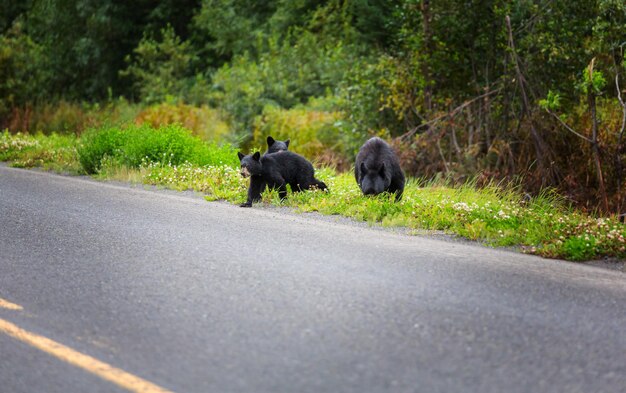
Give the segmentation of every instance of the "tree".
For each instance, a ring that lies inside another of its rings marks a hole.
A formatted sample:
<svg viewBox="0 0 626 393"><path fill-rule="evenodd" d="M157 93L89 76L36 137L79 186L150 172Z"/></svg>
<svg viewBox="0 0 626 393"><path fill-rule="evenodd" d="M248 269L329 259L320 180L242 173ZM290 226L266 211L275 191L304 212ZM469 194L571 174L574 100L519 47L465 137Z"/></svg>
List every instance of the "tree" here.
<svg viewBox="0 0 626 393"><path fill-rule="evenodd" d="M15 22L6 34L0 35L0 118L6 118L8 113L14 108L21 107L33 102L44 95L46 91L41 87L46 85L46 79L50 77L46 72L46 65L47 61L40 46L24 33L21 22ZM6 124L0 124L0 128L8 126Z"/></svg>
<svg viewBox="0 0 626 393"><path fill-rule="evenodd" d="M160 40L145 35L133 52L133 56L127 56L126 60L129 65L126 69L120 72L120 76L129 76L134 82L134 86L138 93L141 100L147 103L157 103L166 101L170 96L174 99L184 96L186 85L186 80L190 75L190 65L194 59L189 42L182 42L170 25L160 31Z"/></svg>

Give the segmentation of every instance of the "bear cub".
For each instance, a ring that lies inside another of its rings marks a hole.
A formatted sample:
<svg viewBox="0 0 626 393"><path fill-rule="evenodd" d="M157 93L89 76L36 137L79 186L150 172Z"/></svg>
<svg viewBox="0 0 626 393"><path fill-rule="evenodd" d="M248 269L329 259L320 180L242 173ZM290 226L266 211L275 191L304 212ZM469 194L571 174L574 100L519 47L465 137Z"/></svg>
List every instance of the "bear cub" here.
<svg viewBox="0 0 626 393"><path fill-rule="evenodd" d="M303 157L295 153L288 151L284 151L274 154L268 154L261 156L259 152L249 155L245 155L238 151L238 155L241 165L241 175L244 177L250 177L250 183L248 191L247 201L239 206L244 207L251 207L252 203L260 200L262 192L268 187L271 189L278 189L280 198L284 199L287 195L286 185L289 184L293 192L309 189L316 187L322 190L327 190L326 184L318 180L314 176L314 169L311 163Z"/></svg>
<svg viewBox="0 0 626 393"><path fill-rule="evenodd" d="M395 193L395 201L401 200L405 184L405 176L400 166L399 159L391 147L383 140L377 137L373 137L364 143L357 155L355 165L355 178L364 195L375 195L385 192Z"/></svg>
<svg viewBox="0 0 626 393"><path fill-rule="evenodd" d="M284 141L273 140L275 139L270 136L267 137L267 142L268 148L266 152L263 154L271 154L284 151L288 151L288 147L290 142L290 138Z"/></svg>

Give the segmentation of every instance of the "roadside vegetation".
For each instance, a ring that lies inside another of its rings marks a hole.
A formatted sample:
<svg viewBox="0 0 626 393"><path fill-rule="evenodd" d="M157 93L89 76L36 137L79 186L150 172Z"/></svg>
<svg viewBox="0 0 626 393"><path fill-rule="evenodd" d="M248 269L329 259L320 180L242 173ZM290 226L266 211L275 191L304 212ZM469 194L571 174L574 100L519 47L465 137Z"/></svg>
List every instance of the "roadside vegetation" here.
<svg viewBox="0 0 626 393"><path fill-rule="evenodd" d="M410 178L401 201L396 203L393 196L364 197L356 184L352 171L340 172L329 166L317 166L317 177L329 186L330 192L315 191L290 194L286 200L281 202L276 192L265 191L262 203L290 207L303 212L314 211L329 215L340 215L382 226L407 228L413 234L442 231L496 247L514 247L523 252L549 257L580 261L605 257L626 258L626 227L615 217L598 217L575 209L556 193L546 191L533 198L522 192L519 185L490 183L479 186L474 182L456 185L444 180L426 180ZM38 167L70 174L90 174L98 178L135 182L180 190L194 190L204 194L207 200L224 200L237 205L246 199L247 181L239 173L236 149L230 144L206 143L181 126L152 127L131 125L126 127L101 127L88 130L79 138L73 136L12 134L6 131L0 134L0 160L17 167Z"/></svg>
<svg viewBox="0 0 626 393"><path fill-rule="evenodd" d="M578 207L607 216L626 213L626 59L625 55L626 3L622 0L490 0L486 1L366 0L281 1L201 0L126 2L111 0L29 0L6 2L0 8L0 131L80 134L94 127L145 124L155 127L178 123L206 141L227 141L247 151L259 145L265 135L292 139L294 148L319 163L348 171L360 144L374 134L389 140L400 155L402 167L412 177L428 179L444 178L458 186L469 181L479 185L514 182L526 193L537 195L551 188Z"/></svg>
<svg viewBox="0 0 626 393"><path fill-rule="evenodd" d="M0 4L0 131L0 159L21 167L36 167L72 174L83 174L204 192L207 198L243 202L246 184L238 174L235 151L265 150L265 136L291 140L290 149L312 160L332 192L295 194L282 204L301 210L343 215L388 226L403 226L414 232L441 230L496 246L517 246L526 252L578 260L608 256L625 258L623 218L626 214L626 3L622 0L490 0L486 1L366 0L279 1L201 0L126 2L111 0L24 0ZM351 170L358 148L371 136L386 138L397 152L404 170L411 180L401 203L393 203L385 197L365 198L359 195ZM275 194L267 193L265 203L279 203Z"/></svg>

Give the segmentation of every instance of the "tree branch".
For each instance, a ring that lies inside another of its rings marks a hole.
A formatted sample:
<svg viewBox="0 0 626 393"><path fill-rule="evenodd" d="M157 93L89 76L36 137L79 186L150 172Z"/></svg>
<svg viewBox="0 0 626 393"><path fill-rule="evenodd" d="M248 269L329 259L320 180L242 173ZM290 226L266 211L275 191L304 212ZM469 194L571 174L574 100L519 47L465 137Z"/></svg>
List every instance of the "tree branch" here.
<svg viewBox="0 0 626 393"><path fill-rule="evenodd" d="M622 138L625 130L626 130L626 104L623 99L621 93L619 82L619 73L616 73L615 80L617 95L619 102L622 107L622 121L621 128L619 132L619 135L618 139L621 144L621 142ZM618 146L619 148L619 143Z"/></svg>
<svg viewBox="0 0 626 393"><path fill-rule="evenodd" d="M553 112L546 108L544 108L546 112L553 116L554 118L558 120L561 125L574 134L579 137L590 143L592 143L591 139L579 133L572 128L568 125L557 115Z"/></svg>
<svg viewBox="0 0 626 393"><path fill-rule="evenodd" d="M406 139L416 134L418 130L428 127L432 125L445 118L450 118L454 117L460 113L464 109L468 106L477 101L491 95L497 93L503 89L501 87L495 90L491 90L479 96L473 98L464 102L449 112L445 114L439 116L415 127L398 137L401 139Z"/></svg>

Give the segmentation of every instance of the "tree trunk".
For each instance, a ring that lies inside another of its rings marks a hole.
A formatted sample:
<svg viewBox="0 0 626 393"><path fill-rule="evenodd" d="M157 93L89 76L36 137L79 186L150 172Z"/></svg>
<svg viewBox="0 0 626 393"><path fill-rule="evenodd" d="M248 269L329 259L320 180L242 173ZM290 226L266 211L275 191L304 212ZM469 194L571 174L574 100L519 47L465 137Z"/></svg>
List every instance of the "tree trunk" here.
<svg viewBox="0 0 626 393"><path fill-rule="evenodd" d="M622 145L624 132L626 129L626 104L622 98L619 80L620 75L618 71L615 77L615 82L618 100L622 109L622 119L620 131L619 130L615 155L616 177L618 199L617 204L617 213L621 215L624 204L622 188L623 167L622 164L621 156L623 149Z"/></svg>
<svg viewBox="0 0 626 393"><path fill-rule="evenodd" d="M422 56L421 67L425 83L423 92L424 100L424 108L429 115L432 111L432 71L430 65L433 51L432 44L432 32L431 28L432 16L430 10L430 0L423 0L421 9L422 15L424 46L424 52Z"/></svg>
<svg viewBox="0 0 626 393"><path fill-rule="evenodd" d="M545 142L539 133L537 129L530 110L530 102L526 92L525 79L520 67L516 52L511 25L510 18L507 14L506 21L509 37L509 46L511 50L516 73L516 79L520 88L522 100L522 108L523 112L528 118L530 125L531 136L532 136L538 166L542 179L542 187L545 187L549 183L553 183L552 169L546 163L547 150Z"/></svg>
<svg viewBox="0 0 626 393"><path fill-rule="evenodd" d="M589 99L589 106L592 119L592 139L591 141L593 158L596 170L596 174L600 196L605 214L609 210L608 205L608 200L606 192L601 163L598 136L598 125L596 105L596 98L595 93L593 90L593 86L589 86L588 101ZM590 67L590 78L593 71L593 66Z"/></svg>

